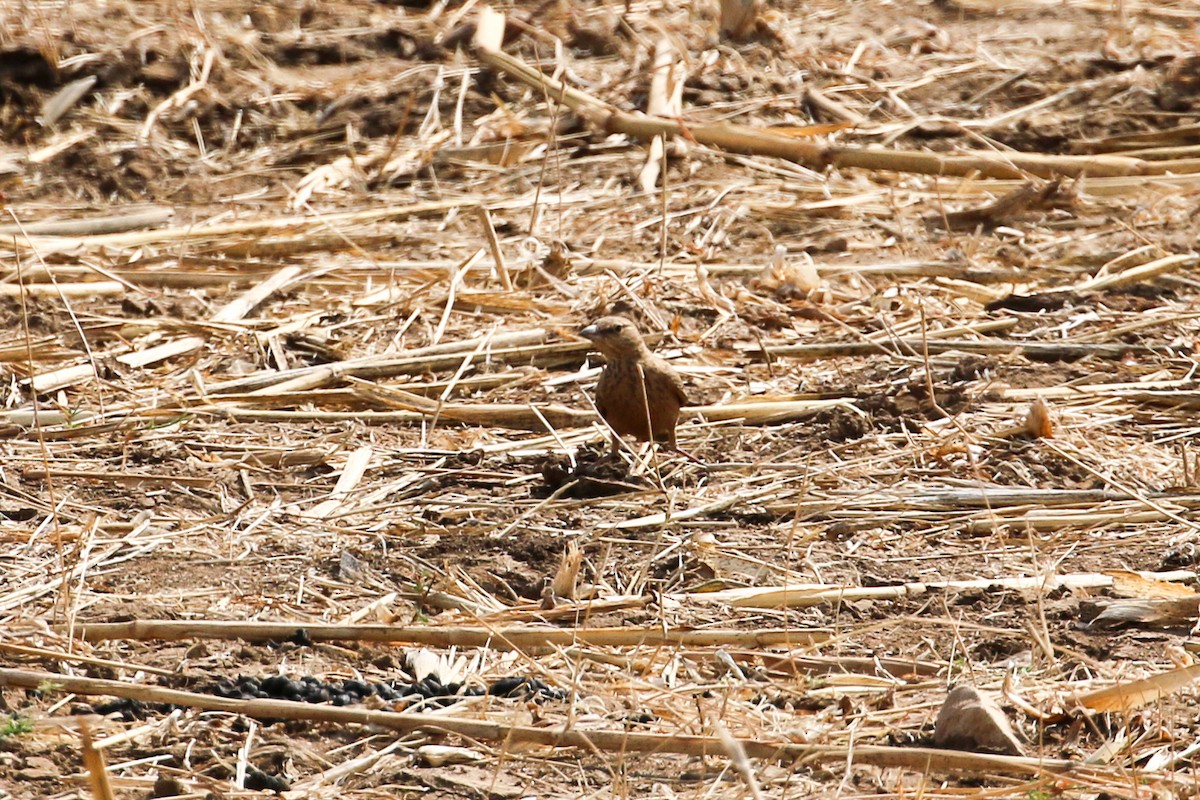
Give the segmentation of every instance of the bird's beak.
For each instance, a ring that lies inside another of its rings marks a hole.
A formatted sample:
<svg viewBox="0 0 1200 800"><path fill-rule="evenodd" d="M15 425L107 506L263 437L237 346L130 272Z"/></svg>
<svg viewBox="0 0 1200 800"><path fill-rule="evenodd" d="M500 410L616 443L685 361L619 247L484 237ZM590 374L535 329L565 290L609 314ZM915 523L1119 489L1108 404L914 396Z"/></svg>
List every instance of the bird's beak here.
<svg viewBox="0 0 1200 800"><path fill-rule="evenodd" d="M599 335L599 331L595 324L590 324L579 331L580 335L591 340L596 339Z"/></svg>

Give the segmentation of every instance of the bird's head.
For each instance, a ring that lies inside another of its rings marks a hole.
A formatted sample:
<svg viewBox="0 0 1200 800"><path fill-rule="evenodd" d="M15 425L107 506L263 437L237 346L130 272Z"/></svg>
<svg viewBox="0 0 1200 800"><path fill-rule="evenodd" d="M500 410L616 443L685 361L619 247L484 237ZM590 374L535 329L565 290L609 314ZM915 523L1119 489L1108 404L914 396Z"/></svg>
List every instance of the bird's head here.
<svg viewBox="0 0 1200 800"><path fill-rule="evenodd" d="M642 353L646 348L636 327L630 320L617 316L607 316L599 319L580 330L580 334L591 341L598 350L609 359L627 357L635 357Z"/></svg>

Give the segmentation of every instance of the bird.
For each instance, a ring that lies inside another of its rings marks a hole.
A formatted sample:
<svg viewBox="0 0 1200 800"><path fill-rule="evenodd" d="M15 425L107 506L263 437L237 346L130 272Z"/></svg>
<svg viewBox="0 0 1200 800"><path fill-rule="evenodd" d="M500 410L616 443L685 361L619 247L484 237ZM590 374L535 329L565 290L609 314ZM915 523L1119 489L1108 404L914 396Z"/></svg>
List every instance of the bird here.
<svg viewBox="0 0 1200 800"><path fill-rule="evenodd" d="M672 450L679 451L676 441L676 426L682 407L689 403L681 377L669 363L649 350L633 322L621 316L605 316L580 329L580 335L590 340L595 348L605 357L606 363L595 389L595 408L613 431L613 454L620 449L620 437L632 436L641 441L663 441Z"/></svg>

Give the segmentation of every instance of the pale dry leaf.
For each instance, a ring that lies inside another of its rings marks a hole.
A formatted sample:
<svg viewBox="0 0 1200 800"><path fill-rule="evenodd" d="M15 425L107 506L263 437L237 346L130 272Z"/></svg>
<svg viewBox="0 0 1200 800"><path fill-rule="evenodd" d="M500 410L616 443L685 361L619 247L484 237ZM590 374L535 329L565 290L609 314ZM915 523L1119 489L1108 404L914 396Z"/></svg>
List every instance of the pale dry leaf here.
<svg viewBox="0 0 1200 800"><path fill-rule="evenodd" d="M301 178L288 204L292 210L303 208L314 195L329 193L346 187L356 178L360 179L363 177L354 160L347 156L342 156L334 161L316 168Z"/></svg>
<svg viewBox="0 0 1200 800"><path fill-rule="evenodd" d="M1133 625L1160 627L1174 627L1192 624L1197 619L1200 603L1200 596L1194 597L1166 599L1136 599L1111 601L1086 626L1090 629L1102 629Z"/></svg>
<svg viewBox="0 0 1200 800"><path fill-rule="evenodd" d="M821 280L818 268L810 256L806 252L798 259L788 259L786 246L781 244L776 246L769 265L762 270L755 282L760 286L778 294L792 295L797 294L808 294L820 287Z"/></svg>
<svg viewBox="0 0 1200 800"><path fill-rule="evenodd" d="M1048 405L1039 397L1031 403L1025 419L1025 427L1028 434L1034 438L1052 438L1054 434L1054 424Z"/></svg>
<svg viewBox="0 0 1200 800"><path fill-rule="evenodd" d="M1194 665L1158 674L1144 679L1122 683L1097 691L1079 695L1074 698L1077 704L1089 710L1101 712L1127 712L1153 702L1184 689L1200 678L1200 665Z"/></svg>
<svg viewBox="0 0 1200 800"><path fill-rule="evenodd" d="M731 300L713 289L708 278L709 274L707 268L702 264L696 264L696 273L697 288L702 298L721 314L732 315L736 314L736 307Z"/></svg>
<svg viewBox="0 0 1200 800"><path fill-rule="evenodd" d="M419 145L407 149L391 158L379 170L380 177L387 182L393 182L412 175L428 166L433 160L442 144L449 140L453 134L448 129L423 137Z"/></svg>
<svg viewBox="0 0 1200 800"><path fill-rule="evenodd" d="M426 766L437 767L478 762L486 758L482 753L468 748L431 744L419 747L416 752L418 761Z"/></svg>
<svg viewBox="0 0 1200 800"><path fill-rule="evenodd" d="M486 5L480 7L476 25L476 30L474 38L474 44L481 49L500 50L503 45L503 41L506 25L505 15Z"/></svg>
<svg viewBox="0 0 1200 800"><path fill-rule="evenodd" d="M1183 584L1151 579L1133 571L1125 570L1107 570L1102 573L1113 578L1112 589L1114 594L1123 597L1151 599L1182 599L1196 597L1198 592Z"/></svg>
<svg viewBox="0 0 1200 800"><path fill-rule="evenodd" d="M556 597L568 599L575 599L577 582L582 563L583 555L577 542L571 540L561 557L560 562L550 588Z"/></svg>
<svg viewBox="0 0 1200 800"><path fill-rule="evenodd" d="M43 125L51 127L64 115L74 107L96 84L98 77L93 74L70 82L55 93L42 104L40 117Z"/></svg>
<svg viewBox="0 0 1200 800"><path fill-rule="evenodd" d="M494 111L474 121L475 131L469 143L471 146L519 139L536 133L544 137L549 131L549 124L543 123L533 127L522 117L516 114L508 106L501 106Z"/></svg>

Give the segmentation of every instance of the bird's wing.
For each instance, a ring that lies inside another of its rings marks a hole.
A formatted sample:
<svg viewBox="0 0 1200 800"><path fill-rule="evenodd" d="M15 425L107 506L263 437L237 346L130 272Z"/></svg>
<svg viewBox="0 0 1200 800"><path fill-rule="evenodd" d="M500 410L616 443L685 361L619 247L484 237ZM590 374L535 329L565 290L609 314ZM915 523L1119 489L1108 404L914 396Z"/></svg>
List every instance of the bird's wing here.
<svg viewBox="0 0 1200 800"><path fill-rule="evenodd" d="M681 377L678 373L673 370L670 373L672 389L681 406L685 406L689 405L689 400L687 395L685 386Z"/></svg>
<svg viewBox="0 0 1200 800"><path fill-rule="evenodd" d="M657 369L654 371L665 380L671 392L678 401L681 406L685 406L689 404L685 385L680 375L669 363L655 355Z"/></svg>

